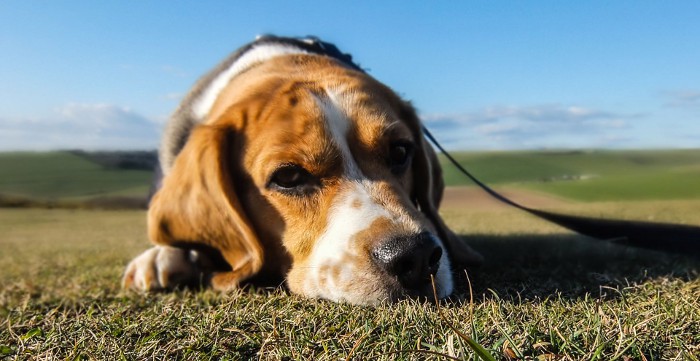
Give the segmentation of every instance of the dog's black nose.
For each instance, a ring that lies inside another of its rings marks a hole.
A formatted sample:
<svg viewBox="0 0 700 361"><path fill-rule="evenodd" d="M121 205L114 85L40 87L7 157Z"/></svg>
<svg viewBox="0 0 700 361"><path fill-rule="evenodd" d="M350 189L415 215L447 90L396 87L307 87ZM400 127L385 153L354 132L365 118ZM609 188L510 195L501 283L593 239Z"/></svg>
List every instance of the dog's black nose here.
<svg viewBox="0 0 700 361"><path fill-rule="evenodd" d="M438 270L440 258L442 257L442 249L435 240L434 236L429 233L425 232L416 235L397 237L385 242L373 250L372 255L376 263L383 269L391 275L396 276L403 287L410 290L416 290L420 291L424 290L426 286L430 284L430 275L434 275Z"/></svg>

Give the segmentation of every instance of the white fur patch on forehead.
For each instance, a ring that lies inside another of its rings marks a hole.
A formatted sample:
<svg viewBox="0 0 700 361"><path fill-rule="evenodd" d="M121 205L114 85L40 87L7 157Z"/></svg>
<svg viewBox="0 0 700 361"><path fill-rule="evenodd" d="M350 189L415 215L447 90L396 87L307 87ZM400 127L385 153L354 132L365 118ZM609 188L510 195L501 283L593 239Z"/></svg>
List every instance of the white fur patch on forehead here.
<svg viewBox="0 0 700 361"><path fill-rule="evenodd" d="M351 179L362 179L363 177L359 168L355 161L348 144L348 133L350 130L350 121L348 118L348 107L351 103L351 97L347 92L343 93L331 90L326 90L326 97L316 97L316 102L321 109L324 115L324 119L326 123L334 144L338 147L342 154L345 171L347 176Z"/></svg>
<svg viewBox="0 0 700 361"><path fill-rule="evenodd" d="M201 94L198 99L194 102L193 109L194 115L200 119L204 119L208 114L219 95L229 82L237 75L254 65L278 56L296 54L308 54L308 52L300 48L289 45L279 44L263 44L255 46L233 62L230 66L217 75L216 77Z"/></svg>

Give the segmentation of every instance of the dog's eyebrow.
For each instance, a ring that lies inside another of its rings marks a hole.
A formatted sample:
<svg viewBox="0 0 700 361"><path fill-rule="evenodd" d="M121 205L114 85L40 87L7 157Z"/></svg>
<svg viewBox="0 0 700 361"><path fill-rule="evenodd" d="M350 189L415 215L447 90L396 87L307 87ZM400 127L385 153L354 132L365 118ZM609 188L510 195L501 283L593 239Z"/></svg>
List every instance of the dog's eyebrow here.
<svg viewBox="0 0 700 361"><path fill-rule="evenodd" d="M342 156L340 151L333 145L329 143L325 143L316 149L302 148L291 146L288 144L272 146L268 148L269 151L260 154L254 158L253 163L266 164L270 167L265 167L268 171L278 165L285 163L293 163L303 167L314 175L319 176L335 172L339 168L342 163Z"/></svg>
<svg viewBox="0 0 700 361"><path fill-rule="evenodd" d="M385 133L395 127L399 126L401 123L400 121L394 120L381 129L381 134Z"/></svg>
<svg viewBox="0 0 700 361"><path fill-rule="evenodd" d="M405 126L403 122L399 120L393 120L385 126L380 128L379 131L378 135L380 138L385 136L390 132ZM406 132L409 133L410 135L410 132ZM412 135L411 138L413 138Z"/></svg>

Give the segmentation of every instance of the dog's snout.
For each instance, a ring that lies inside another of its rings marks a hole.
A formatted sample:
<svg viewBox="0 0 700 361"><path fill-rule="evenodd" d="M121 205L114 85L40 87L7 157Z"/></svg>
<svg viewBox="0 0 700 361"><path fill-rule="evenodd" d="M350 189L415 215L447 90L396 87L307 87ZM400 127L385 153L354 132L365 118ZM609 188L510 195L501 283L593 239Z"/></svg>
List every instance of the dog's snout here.
<svg viewBox="0 0 700 361"><path fill-rule="evenodd" d="M423 290L426 285L430 284L430 276L436 274L442 254L442 248L438 245L433 236L429 233L421 233L416 235L396 237L385 242L373 250L372 255L376 263L389 274L397 277L402 286L410 290Z"/></svg>

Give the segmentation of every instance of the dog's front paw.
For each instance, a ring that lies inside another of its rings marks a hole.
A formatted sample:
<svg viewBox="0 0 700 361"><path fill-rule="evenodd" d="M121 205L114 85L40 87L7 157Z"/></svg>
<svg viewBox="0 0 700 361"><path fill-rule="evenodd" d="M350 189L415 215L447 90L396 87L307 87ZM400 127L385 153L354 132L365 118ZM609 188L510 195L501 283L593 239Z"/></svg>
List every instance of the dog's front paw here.
<svg viewBox="0 0 700 361"><path fill-rule="evenodd" d="M126 268L122 281L122 288L127 289L132 289L140 291L148 291L171 290L182 287L195 287L201 285L205 279L207 267L209 261L203 253L193 250L164 246L156 246L147 250L132 260Z"/></svg>

